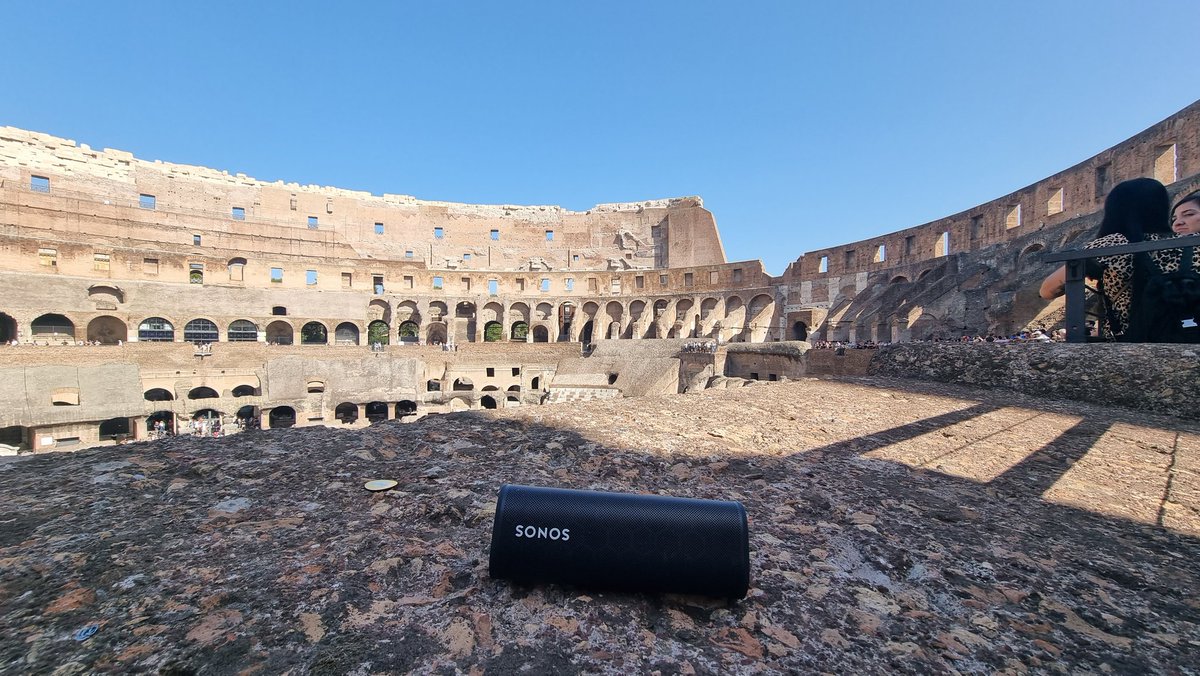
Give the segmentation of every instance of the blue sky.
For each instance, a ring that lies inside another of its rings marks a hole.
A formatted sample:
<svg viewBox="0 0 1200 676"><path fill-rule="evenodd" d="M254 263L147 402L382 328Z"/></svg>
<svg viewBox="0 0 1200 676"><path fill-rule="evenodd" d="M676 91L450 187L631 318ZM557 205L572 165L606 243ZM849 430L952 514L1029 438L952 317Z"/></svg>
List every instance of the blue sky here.
<svg viewBox="0 0 1200 676"><path fill-rule="evenodd" d="M12 2L4 9L7 60L0 70L0 122L132 152L142 158L203 165L253 176L468 203L555 204L580 211L600 203L699 194L715 215L729 260L762 259L773 275L803 253L924 223L1006 194L1084 159L1146 128L1200 98L1196 69L1200 2L1189 1L824 2L545 2L306 3L302 2Z"/></svg>

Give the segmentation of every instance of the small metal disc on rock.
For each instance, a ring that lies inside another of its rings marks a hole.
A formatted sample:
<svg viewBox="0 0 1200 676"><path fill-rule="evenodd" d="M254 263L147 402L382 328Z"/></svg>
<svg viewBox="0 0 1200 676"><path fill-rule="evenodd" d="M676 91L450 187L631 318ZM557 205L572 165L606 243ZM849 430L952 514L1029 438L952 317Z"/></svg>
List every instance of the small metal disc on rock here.
<svg viewBox="0 0 1200 676"><path fill-rule="evenodd" d="M374 480L364 483L364 489L371 491L381 491L390 489L397 486L398 482L394 480Z"/></svg>

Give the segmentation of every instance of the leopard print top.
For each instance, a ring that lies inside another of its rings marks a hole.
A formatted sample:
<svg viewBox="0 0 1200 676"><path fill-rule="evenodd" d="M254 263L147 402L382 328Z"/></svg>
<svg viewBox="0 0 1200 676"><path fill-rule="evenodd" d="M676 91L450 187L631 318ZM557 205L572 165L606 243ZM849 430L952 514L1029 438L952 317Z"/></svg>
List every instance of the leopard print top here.
<svg viewBox="0 0 1200 676"><path fill-rule="evenodd" d="M1118 326L1110 326L1107 318L1102 323L1104 327L1104 334L1110 341L1124 333L1129 323L1134 265L1131 253L1097 258L1096 262L1102 269L1102 282L1107 304L1117 322ZM1148 252L1154 262L1164 272L1172 272L1179 269L1182 256L1182 249L1166 249L1157 251ZM1089 249L1124 245L1130 243L1124 234L1115 233L1089 242L1084 248ZM1193 247L1193 269L1200 270L1200 237L1190 243ZM1152 233L1145 236L1146 241L1156 241L1169 236Z"/></svg>

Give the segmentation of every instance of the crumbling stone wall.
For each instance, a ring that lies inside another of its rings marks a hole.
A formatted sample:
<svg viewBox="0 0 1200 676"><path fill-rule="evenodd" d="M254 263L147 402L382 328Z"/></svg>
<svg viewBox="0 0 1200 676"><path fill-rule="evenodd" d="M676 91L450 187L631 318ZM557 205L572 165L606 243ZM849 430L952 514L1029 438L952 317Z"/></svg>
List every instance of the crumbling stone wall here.
<svg viewBox="0 0 1200 676"><path fill-rule="evenodd" d="M889 376L986 387L998 387L1051 398L1074 400L1196 419L1200 416L1200 352L1192 345L1022 343L1018 344L970 343L910 343L877 349L869 369L870 375Z"/></svg>

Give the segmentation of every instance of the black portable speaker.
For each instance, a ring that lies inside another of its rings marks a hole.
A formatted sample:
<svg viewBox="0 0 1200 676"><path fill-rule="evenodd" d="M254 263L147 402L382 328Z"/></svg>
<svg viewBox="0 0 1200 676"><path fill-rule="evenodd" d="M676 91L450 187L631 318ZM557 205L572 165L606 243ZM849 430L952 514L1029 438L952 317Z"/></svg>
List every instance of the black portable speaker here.
<svg viewBox="0 0 1200 676"><path fill-rule="evenodd" d="M744 598L749 588L749 544L747 515L740 502L535 487L509 484L500 488L492 531L489 570L492 577L528 584L559 583L601 589L695 594L732 599Z"/></svg>

